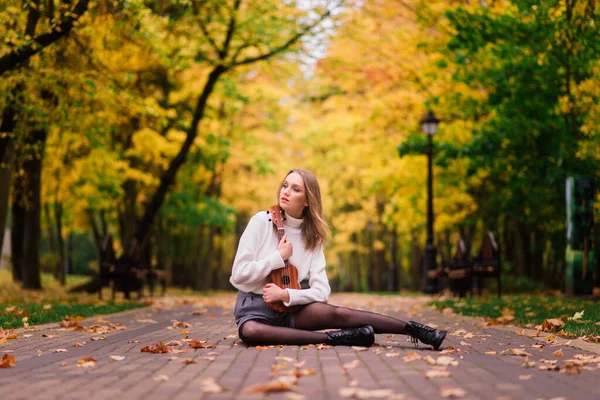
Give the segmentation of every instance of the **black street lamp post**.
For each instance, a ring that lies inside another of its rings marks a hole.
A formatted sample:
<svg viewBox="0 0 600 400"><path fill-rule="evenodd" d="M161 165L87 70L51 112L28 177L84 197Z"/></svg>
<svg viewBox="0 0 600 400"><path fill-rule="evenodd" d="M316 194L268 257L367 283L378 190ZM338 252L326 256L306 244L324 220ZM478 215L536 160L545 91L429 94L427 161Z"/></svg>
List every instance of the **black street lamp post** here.
<svg viewBox="0 0 600 400"><path fill-rule="evenodd" d="M432 164L433 150L432 137L436 133L440 120L435 117L433 112L429 111L427 115L420 121L423 132L428 138L427 156L428 158L428 187L427 210L427 235L425 251L425 255L423 273L423 292L428 293L434 293L438 291L437 278L430 277L429 272L436 270L436 248L433 242L433 225L434 221L433 208L433 181Z"/></svg>

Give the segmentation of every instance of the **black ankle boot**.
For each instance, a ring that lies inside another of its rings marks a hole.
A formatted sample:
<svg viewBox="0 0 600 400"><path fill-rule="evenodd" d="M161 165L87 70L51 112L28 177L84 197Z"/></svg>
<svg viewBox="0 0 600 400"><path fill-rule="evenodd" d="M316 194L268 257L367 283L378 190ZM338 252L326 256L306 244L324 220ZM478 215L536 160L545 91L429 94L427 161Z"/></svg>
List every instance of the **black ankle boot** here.
<svg viewBox="0 0 600 400"><path fill-rule="evenodd" d="M374 331L373 326L367 325L359 328L349 328L336 331L327 332L326 344L331 345L358 346L368 347L374 344Z"/></svg>
<svg viewBox="0 0 600 400"><path fill-rule="evenodd" d="M418 346L419 339L422 343L433 346L434 350L438 350L444 339L447 333L445 330L438 330L422 324L413 321L409 321L406 325L406 330L408 335L411 336L411 341Z"/></svg>

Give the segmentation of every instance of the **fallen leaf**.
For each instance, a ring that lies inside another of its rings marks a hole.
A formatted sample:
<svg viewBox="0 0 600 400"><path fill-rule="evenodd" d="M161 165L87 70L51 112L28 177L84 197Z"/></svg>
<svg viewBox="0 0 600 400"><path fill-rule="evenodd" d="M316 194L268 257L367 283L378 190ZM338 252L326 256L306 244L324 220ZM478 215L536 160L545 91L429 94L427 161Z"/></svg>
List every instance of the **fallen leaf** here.
<svg viewBox="0 0 600 400"><path fill-rule="evenodd" d="M394 392L389 389L384 389L368 390L356 387L344 387L339 389L339 395L344 398L356 398L360 399L379 398L384 398L388 399L394 396Z"/></svg>
<svg viewBox="0 0 600 400"><path fill-rule="evenodd" d="M530 380L532 377L532 375L520 375L519 378L519 380Z"/></svg>
<svg viewBox="0 0 600 400"><path fill-rule="evenodd" d="M559 349L552 353L553 356L557 358L562 358L563 356L563 354L562 349Z"/></svg>
<svg viewBox="0 0 600 400"><path fill-rule="evenodd" d="M449 398L462 398L467 396L467 392L464 390L460 388L454 387L440 387L438 391L442 397Z"/></svg>
<svg viewBox="0 0 600 400"><path fill-rule="evenodd" d="M407 355L403 357L404 363L422 359L422 356L414 352L408 352L408 354ZM387 353L386 356L390 357L390 354L399 354L397 353Z"/></svg>
<svg viewBox="0 0 600 400"><path fill-rule="evenodd" d="M29 338L33 336L32 334L25 334L24 333L23 338Z"/></svg>
<svg viewBox="0 0 600 400"><path fill-rule="evenodd" d="M154 346L150 345L146 346L142 348L141 347L141 352L148 352L152 353L159 354L169 353L169 348L164 344L165 343L161 341Z"/></svg>
<svg viewBox="0 0 600 400"><path fill-rule="evenodd" d="M139 319L137 320L136 321L136 322L141 323L157 323L157 321L150 319Z"/></svg>
<svg viewBox="0 0 600 400"><path fill-rule="evenodd" d="M78 367L82 367L86 368L87 367L91 367L96 366L97 362L97 360L92 357L86 357L79 360L78 359L77 365Z"/></svg>
<svg viewBox="0 0 600 400"><path fill-rule="evenodd" d="M75 347L83 347L83 344L81 343L76 343L72 346Z"/></svg>
<svg viewBox="0 0 600 400"><path fill-rule="evenodd" d="M166 375L162 374L155 376L153 378L154 381L159 382L164 381L168 381L169 379L170 378Z"/></svg>
<svg viewBox="0 0 600 400"><path fill-rule="evenodd" d="M195 364L197 363L195 359L189 358L185 359L181 359L180 362L184 364Z"/></svg>
<svg viewBox="0 0 600 400"><path fill-rule="evenodd" d="M288 362L292 362L296 361L296 360L290 357L281 356L277 356L275 359L275 360Z"/></svg>
<svg viewBox="0 0 600 400"><path fill-rule="evenodd" d="M111 359L109 360L117 361L121 361L125 359L125 357L123 356L116 355L112 355L108 357Z"/></svg>
<svg viewBox="0 0 600 400"><path fill-rule="evenodd" d="M526 357L524 363L523 362L522 367L528 368L532 368L536 366L536 363L531 361L530 362L528 357Z"/></svg>
<svg viewBox="0 0 600 400"><path fill-rule="evenodd" d="M452 354L457 353L458 351L457 349L452 346L447 346L444 350L440 352L441 355Z"/></svg>
<svg viewBox="0 0 600 400"><path fill-rule="evenodd" d="M434 359L430 356L427 356L422 359L428 364L431 365L436 365L436 360Z"/></svg>
<svg viewBox="0 0 600 400"><path fill-rule="evenodd" d="M0 361L0 368L6 368L13 367L16 365L14 356L9 354L4 354L1 360Z"/></svg>
<svg viewBox="0 0 600 400"><path fill-rule="evenodd" d="M562 327L564 326L564 322L560 319L556 318L552 319L547 319L540 325L536 327L539 330L546 332L551 332L557 330Z"/></svg>
<svg viewBox="0 0 600 400"><path fill-rule="evenodd" d="M310 368L306 368L302 369L297 369L295 373L295 376L299 378L303 376L311 376L316 374L316 371Z"/></svg>
<svg viewBox="0 0 600 400"><path fill-rule="evenodd" d="M437 365L446 366L453 365L451 366L456 366L459 364L458 361L451 357L445 356L441 356L437 358L436 363Z"/></svg>
<svg viewBox="0 0 600 400"><path fill-rule="evenodd" d="M279 392L292 391L296 392L299 388L294 385L298 379L294 376L286 376L264 383L260 383L247 387L243 391L247 393L262 393Z"/></svg>
<svg viewBox="0 0 600 400"><path fill-rule="evenodd" d="M572 375L579 374L584 369L584 365L574 362L565 362L565 364L564 369L560 371L566 373Z"/></svg>
<svg viewBox="0 0 600 400"><path fill-rule="evenodd" d="M593 335L589 335L587 336L581 337L582 340L593 343L600 343L600 335L595 336Z"/></svg>
<svg viewBox="0 0 600 400"><path fill-rule="evenodd" d="M425 377L430 379L437 378L443 378L452 376L451 372L445 368L435 368L434 366L434 369L426 371L424 375L425 375Z"/></svg>
<svg viewBox="0 0 600 400"><path fill-rule="evenodd" d="M581 319L583 318L584 310L580 311L582 312L576 312L573 317L571 317L572 320L576 320Z"/></svg>
<svg viewBox="0 0 600 400"><path fill-rule="evenodd" d="M59 353L68 352L68 350L66 349L62 349L62 348L60 349L56 349L51 352L55 353Z"/></svg>
<svg viewBox="0 0 600 400"><path fill-rule="evenodd" d="M42 334L42 337L51 338L57 338L61 337L59 335L47 334Z"/></svg>
<svg viewBox="0 0 600 400"><path fill-rule="evenodd" d="M367 351L368 349L367 347L357 346L351 346L351 348L357 351Z"/></svg>
<svg viewBox="0 0 600 400"><path fill-rule="evenodd" d="M462 341L459 343L463 346L470 346L470 344L466 342Z"/></svg>
<svg viewBox="0 0 600 400"><path fill-rule="evenodd" d="M192 325L188 323L179 321L174 321L172 327L177 328L188 328L192 327Z"/></svg>
<svg viewBox="0 0 600 400"><path fill-rule="evenodd" d="M342 367L344 370L353 369L354 369L360 366L360 360L353 360L353 361L343 364Z"/></svg>
<svg viewBox="0 0 600 400"><path fill-rule="evenodd" d="M214 356L206 356L202 358L209 361L213 361L217 358Z"/></svg>
<svg viewBox="0 0 600 400"><path fill-rule="evenodd" d="M189 334L189 331L188 331L184 329L180 331L180 334L185 335Z"/></svg>
<svg viewBox="0 0 600 400"><path fill-rule="evenodd" d="M490 355L494 355L498 353L495 351L488 351L483 354Z"/></svg>
<svg viewBox="0 0 600 400"><path fill-rule="evenodd" d="M523 356L531 356L531 354L522 349L515 348L511 348L506 350L505 350L500 353L501 354L511 353L512 355Z"/></svg>
<svg viewBox="0 0 600 400"><path fill-rule="evenodd" d="M107 337L105 336L95 336L97 337L93 337L89 338L93 341L106 340L107 340Z"/></svg>

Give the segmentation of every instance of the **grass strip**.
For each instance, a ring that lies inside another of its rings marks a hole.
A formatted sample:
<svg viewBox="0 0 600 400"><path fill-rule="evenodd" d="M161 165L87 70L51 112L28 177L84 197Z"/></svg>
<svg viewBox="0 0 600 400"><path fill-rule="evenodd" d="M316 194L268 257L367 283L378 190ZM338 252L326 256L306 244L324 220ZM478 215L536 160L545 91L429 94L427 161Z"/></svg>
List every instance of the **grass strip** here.
<svg viewBox="0 0 600 400"><path fill-rule="evenodd" d="M486 317L492 319L500 317L504 314L514 313L515 319L510 322L523 327L533 328L543 323L545 319L559 318L566 322L562 330L577 337L592 335L600 335L600 302L570 298L536 295L506 295L501 298L475 298L438 300L428 303L440 310L450 308L457 314L472 316ZM585 312L580 319L574 320L568 319L581 311Z"/></svg>
<svg viewBox="0 0 600 400"><path fill-rule="evenodd" d="M0 327L6 330L16 328L23 327L24 323L24 318L27 318L28 325L37 325L54 322L59 322L70 317L88 317L105 314L110 314L137 308L145 306L143 304L134 302L125 302L117 303L110 301L111 302L92 304L74 304L56 303L52 304L22 303L0 303Z"/></svg>

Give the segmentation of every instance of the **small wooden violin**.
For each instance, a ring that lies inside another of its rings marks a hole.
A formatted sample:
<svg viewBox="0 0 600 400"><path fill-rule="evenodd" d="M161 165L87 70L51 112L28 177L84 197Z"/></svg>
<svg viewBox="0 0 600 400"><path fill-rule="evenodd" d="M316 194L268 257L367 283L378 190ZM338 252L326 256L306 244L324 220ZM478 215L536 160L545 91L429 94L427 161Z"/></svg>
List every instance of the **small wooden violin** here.
<svg viewBox="0 0 600 400"><path fill-rule="evenodd" d="M288 260L284 260L285 266L281 268L272 271L268 276L268 281L283 289L289 288L294 289L302 289L298 281L298 271L296 267L291 264ZM271 218L278 232L278 242L280 242L285 233L283 212L279 205L273 205L270 209ZM281 312L295 312L299 307L295 306L286 307L282 301L271 303L266 303L269 308Z"/></svg>

